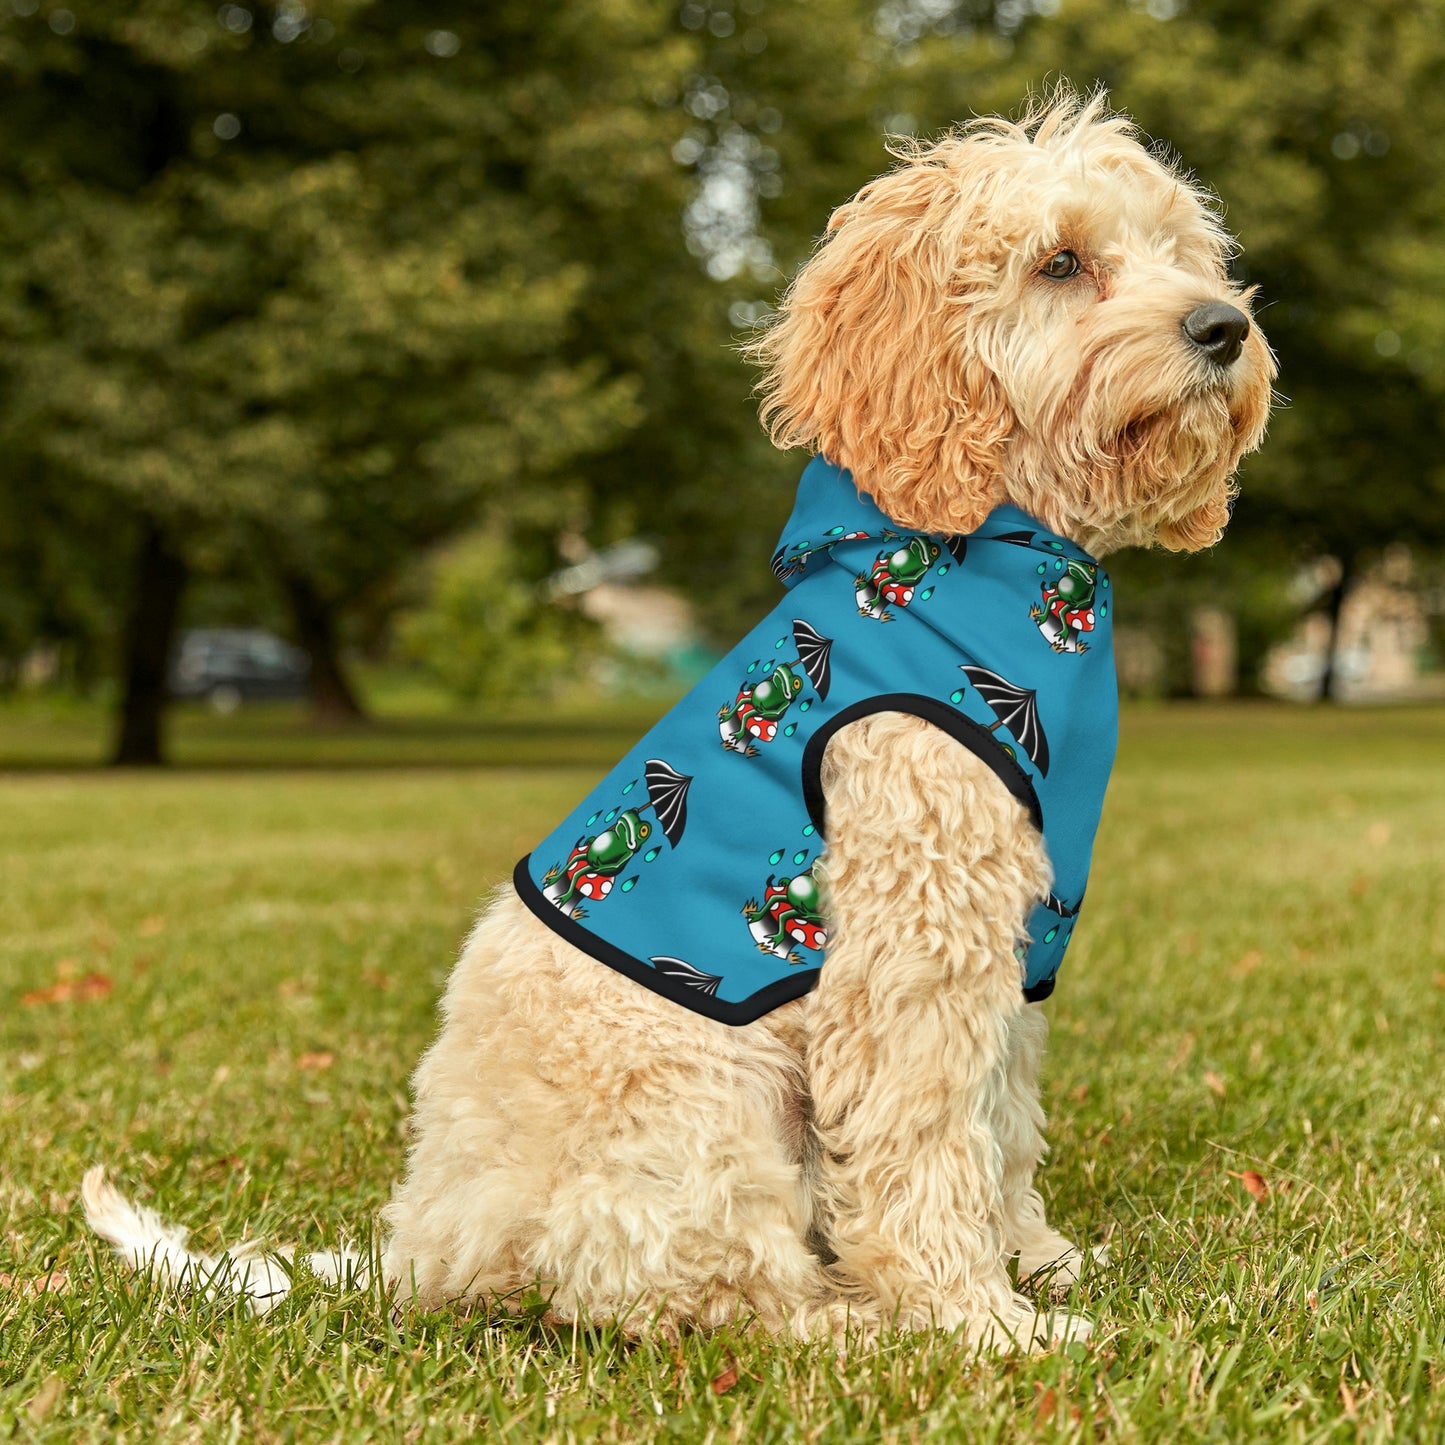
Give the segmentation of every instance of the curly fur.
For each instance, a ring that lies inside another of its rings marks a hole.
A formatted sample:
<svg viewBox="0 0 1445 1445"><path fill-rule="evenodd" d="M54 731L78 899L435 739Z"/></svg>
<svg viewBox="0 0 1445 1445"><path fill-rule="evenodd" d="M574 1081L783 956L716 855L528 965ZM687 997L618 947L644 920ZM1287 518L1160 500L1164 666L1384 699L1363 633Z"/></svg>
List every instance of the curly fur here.
<svg viewBox="0 0 1445 1445"><path fill-rule="evenodd" d="M1225 299L1247 312L1249 298L1223 274L1231 244L1209 200L1165 161L1144 151L1126 119L1108 113L1102 95L1083 104L1065 91L1035 105L1021 122L982 118L931 144L903 145L900 164L835 212L823 242L789 288L775 322L749 349L765 369L762 413L776 445L811 447L848 469L885 512L908 527L968 533L1005 499L1099 555L1127 543L1196 549L1216 542L1228 518L1230 479L1242 455L1261 441L1268 410L1273 358L1256 327L1225 385L1180 339L1179 322L1198 303ZM1084 263L1079 277L1062 285L1039 275L1039 261L1064 248Z"/></svg>
<svg viewBox="0 0 1445 1445"><path fill-rule="evenodd" d="M975 1345L1030 1346L1087 1334L1086 1320L1043 1315L1011 1286L1005 1263L1071 1280L1082 1257L1047 1224L1034 1176L1045 1148L1037 1084L1045 1017L1021 999L1016 953L1030 909L1051 884L1047 853L1024 811L980 760L918 719L885 713L841 729L825 754L830 954L815 991L743 1028L729 1028L664 1000L572 949L503 888L477 923L446 991L441 1032L417 1069L409 1170L386 1211L385 1276L403 1299L507 1299L541 1285L557 1318L607 1317L662 1334L744 1318L767 1330L837 1338L896 1325L963 1327ZM1263 435L1274 363L1257 328L1232 366L1209 363L1182 333L1183 316L1205 301L1249 302L1225 274L1229 243L1211 203L1103 104L1061 92L1016 123L981 119L933 144L905 146L898 166L840 209L753 351L765 368L763 414L778 445L821 448L905 527L969 532L1006 499L1097 553L1128 543L1209 546L1226 523L1235 465ZM171 1275L185 1274L185 1245L99 1188L91 1223L133 1260L162 1240ZM1073 280L1051 281L1039 267L1065 247L1083 263Z"/></svg>

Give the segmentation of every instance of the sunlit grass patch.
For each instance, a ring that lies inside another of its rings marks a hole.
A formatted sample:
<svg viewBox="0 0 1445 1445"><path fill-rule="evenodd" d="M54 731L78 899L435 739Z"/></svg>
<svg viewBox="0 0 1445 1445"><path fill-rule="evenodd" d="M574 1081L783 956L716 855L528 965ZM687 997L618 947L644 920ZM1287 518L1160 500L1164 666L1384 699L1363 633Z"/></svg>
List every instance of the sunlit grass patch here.
<svg viewBox="0 0 1445 1445"><path fill-rule="evenodd" d="M585 721L551 755L532 737L522 766L196 771L156 778L43 773L0 780L0 1435L59 1440L892 1440L1296 1441L1445 1438L1445 1179L1440 1047L1445 1021L1445 713L1305 711L1243 708L1129 712L1088 903L1057 995L1045 1088L1054 1146L1044 1188L1064 1232L1113 1248L1074 1301L1099 1323L1095 1341L1045 1358L976 1361L956 1339L907 1337L841 1363L831 1350L759 1340L739 1329L673 1346L628 1344L612 1329L565 1332L476 1310L394 1317L371 1289L333 1290L305 1276L283 1306L260 1321L232 1304L171 1296L128 1274L82 1234L74 1202L85 1165L105 1159L135 1196L191 1227L203 1249L251 1235L321 1248L346 1235L371 1248L373 1220L404 1157L407 1073L433 1030L435 996L485 890L585 790L607 759L569 752Z"/></svg>

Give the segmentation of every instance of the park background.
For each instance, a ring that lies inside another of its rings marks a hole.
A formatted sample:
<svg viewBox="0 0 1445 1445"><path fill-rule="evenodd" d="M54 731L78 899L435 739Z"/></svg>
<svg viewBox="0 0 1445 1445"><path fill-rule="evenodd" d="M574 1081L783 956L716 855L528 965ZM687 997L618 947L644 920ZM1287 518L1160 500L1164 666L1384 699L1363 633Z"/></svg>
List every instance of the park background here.
<svg viewBox="0 0 1445 1445"><path fill-rule="evenodd" d="M1424 1439L1445 1434L1440 1060L1445 964L1445 5L1434 0L499 0L461 4L0 0L0 938L0 1432L55 1439L709 1438ZM479 899L705 664L773 601L769 556L803 460L768 447L738 352L840 202L889 163L884 140L1003 110L1059 78L1099 85L1221 198L1280 369L1281 402L1222 545L1207 555L1113 557L1126 712L1089 912L1057 998L1046 1094L1056 1151L1044 1187L1065 1232L1114 1244L1077 1303L1101 1322L1094 1346L1000 1369L941 1339L854 1360L731 1334L669 1350L472 1314L398 1321L366 1290L329 1294L307 1281L263 1327L222 1302L167 1303L90 1248L73 1214L79 1171L98 1158L213 1247L246 1231L316 1244L366 1232L404 1153L407 1072L433 1030L435 997ZM184 635L263 628L309 659L304 699L167 698Z"/></svg>

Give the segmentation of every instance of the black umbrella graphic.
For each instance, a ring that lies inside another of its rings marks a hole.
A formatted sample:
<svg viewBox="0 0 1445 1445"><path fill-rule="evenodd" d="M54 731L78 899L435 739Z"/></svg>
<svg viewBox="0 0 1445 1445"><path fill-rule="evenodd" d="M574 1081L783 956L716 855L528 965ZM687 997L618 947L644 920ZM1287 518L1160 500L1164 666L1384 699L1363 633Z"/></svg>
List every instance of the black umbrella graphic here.
<svg viewBox="0 0 1445 1445"><path fill-rule="evenodd" d="M820 700L825 701L830 687L830 652L834 641L817 632L812 626L802 619L793 619L793 638L799 654L798 660L818 694Z"/></svg>
<svg viewBox="0 0 1445 1445"><path fill-rule="evenodd" d="M961 669L999 720L988 728L992 732L1001 726L1007 728L1018 744L1038 768L1041 776L1048 776L1049 754L1047 739L1039 720L1035 692L1015 685L999 675L984 668L964 665Z"/></svg>
<svg viewBox="0 0 1445 1445"><path fill-rule="evenodd" d="M715 997L719 985L722 981L722 976L709 974L696 968L682 959L665 955L652 957L651 961L659 973L671 980L694 989L710 997Z"/></svg>
<svg viewBox="0 0 1445 1445"><path fill-rule="evenodd" d="M644 771L650 803L669 843L674 846L681 840L686 824L687 813L686 798L693 777L679 773L663 760L654 758L646 761Z"/></svg>

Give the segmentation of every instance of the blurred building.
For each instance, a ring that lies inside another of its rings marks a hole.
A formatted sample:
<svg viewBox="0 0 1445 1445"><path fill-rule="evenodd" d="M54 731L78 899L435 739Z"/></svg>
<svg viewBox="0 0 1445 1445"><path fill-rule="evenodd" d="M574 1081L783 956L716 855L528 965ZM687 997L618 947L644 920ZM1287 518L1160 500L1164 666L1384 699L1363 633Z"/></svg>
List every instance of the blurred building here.
<svg viewBox="0 0 1445 1445"><path fill-rule="evenodd" d="M603 684L636 690L640 684L650 683L661 691L693 683L716 661L718 653L706 644L690 604L676 592L648 580L658 564L658 551L651 543L630 538L597 552L582 553L574 563L556 572L546 583L546 590L553 598L574 597L584 613L601 626L611 654L603 667Z"/></svg>
<svg viewBox="0 0 1445 1445"><path fill-rule="evenodd" d="M1420 699L1445 695L1445 674L1426 671L1430 636L1425 597L1415 583L1408 549L1390 549L1378 567L1351 586L1342 604L1335 647L1336 697L1343 701L1366 702ZM1319 695L1330 644L1330 619L1323 609L1304 615L1291 638L1269 652L1260 678L1263 689L1275 696L1308 701ZM1301 581L1316 595L1332 586L1335 579L1324 566Z"/></svg>

